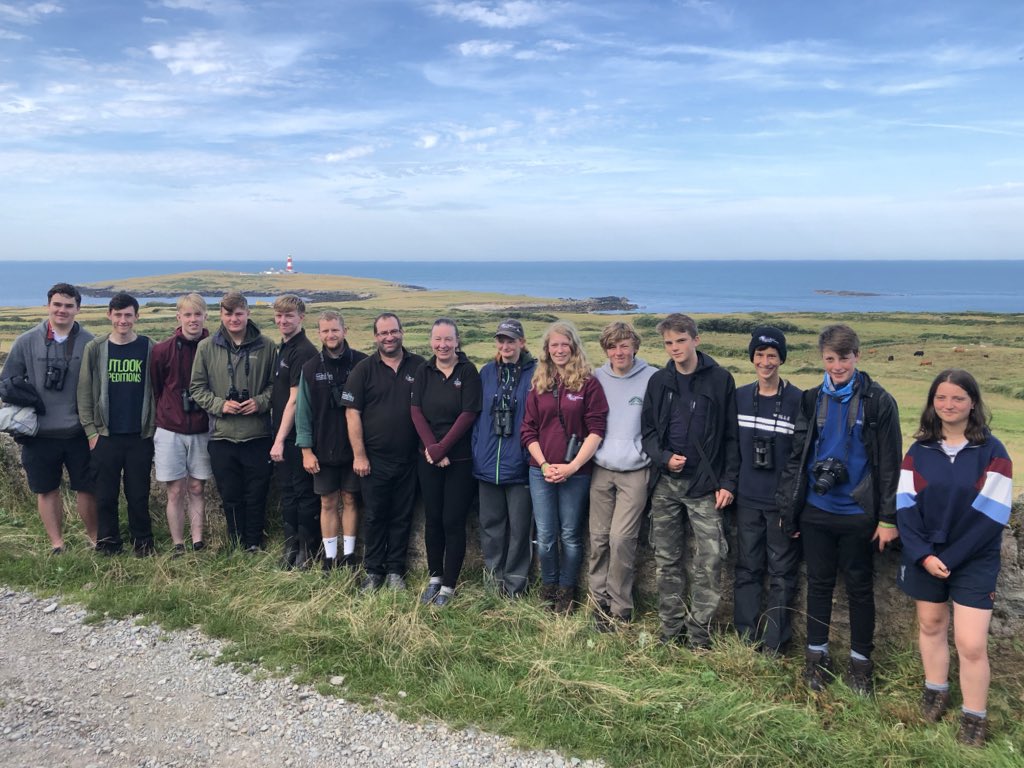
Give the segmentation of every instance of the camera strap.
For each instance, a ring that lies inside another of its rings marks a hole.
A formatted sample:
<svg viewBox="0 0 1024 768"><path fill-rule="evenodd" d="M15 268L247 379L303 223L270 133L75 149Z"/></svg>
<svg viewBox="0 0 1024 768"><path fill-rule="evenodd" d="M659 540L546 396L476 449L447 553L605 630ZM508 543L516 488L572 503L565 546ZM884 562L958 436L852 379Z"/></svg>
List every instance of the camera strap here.
<svg viewBox="0 0 1024 768"><path fill-rule="evenodd" d="M232 358L233 352L229 347L227 359L227 368L231 383L231 387L237 389L235 380L236 370ZM246 385L248 384L250 373L250 362L248 348L243 348L238 351L239 356L244 358L245 378Z"/></svg>
<svg viewBox="0 0 1024 768"><path fill-rule="evenodd" d="M862 417L863 405L861 394L858 387L849 401L846 423L846 438L844 446L844 463L848 462L853 434L858 418ZM819 390L816 407L817 439L815 449L816 458L826 420L831 398Z"/></svg>
<svg viewBox="0 0 1024 768"><path fill-rule="evenodd" d="M65 371L69 369L73 355L74 344L77 337L77 322L62 345L64 354L64 367ZM52 327L48 325L48 333L45 340L46 354L46 366L50 368L50 351L51 345L57 343L52 334ZM58 356L57 360L61 359Z"/></svg>
<svg viewBox="0 0 1024 768"><path fill-rule="evenodd" d="M773 424L772 430L773 434L777 432L778 420L781 410L783 399L783 392L786 385L784 380L780 379L774 403L772 416ZM754 430L756 435L759 431L759 406L760 398L758 386L754 385L753 390Z"/></svg>

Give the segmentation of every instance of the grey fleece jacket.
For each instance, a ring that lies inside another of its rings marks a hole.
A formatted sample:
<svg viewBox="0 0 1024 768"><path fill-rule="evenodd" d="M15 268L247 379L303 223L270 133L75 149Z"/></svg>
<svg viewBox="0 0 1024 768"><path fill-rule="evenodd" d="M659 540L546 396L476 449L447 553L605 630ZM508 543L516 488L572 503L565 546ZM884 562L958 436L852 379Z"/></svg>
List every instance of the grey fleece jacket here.
<svg viewBox="0 0 1024 768"><path fill-rule="evenodd" d="M27 376L40 395L47 412L38 418L39 429L37 437L56 438L69 438L81 435L82 429L78 414L76 394L84 349L93 336L76 322L68 339L61 345L52 340L47 344L48 320L44 320L37 326L18 337L11 348L0 378ZM45 375L48 361L62 366L66 358L66 345L71 345L71 353L63 388L59 391L45 389Z"/></svg>
<svg viewBox="0 0 1024 768"><path fill-rule="evenodd" d="M613 471L635 471L650 465L650 459L643 450L641 443L641 414L647 383L657 370L641 358L637 357L631 370L621 377L614 373L609 362L598 369L595 374L604 391L609 407L605 437L593 459L598 466Z"/></svg>

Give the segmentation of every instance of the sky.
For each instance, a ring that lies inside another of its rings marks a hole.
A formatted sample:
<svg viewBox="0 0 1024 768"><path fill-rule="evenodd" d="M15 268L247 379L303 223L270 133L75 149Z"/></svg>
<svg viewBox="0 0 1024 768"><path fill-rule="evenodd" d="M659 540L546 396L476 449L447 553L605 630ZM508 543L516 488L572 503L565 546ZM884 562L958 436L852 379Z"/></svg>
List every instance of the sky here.
<svg viewBox="0 0 1024 768"><path fill-rule="evenodd" d="M1024 258L1024 4L1017 0L834 0L662 0L469 0L0 0L0 259L208 259L493 260L502 264L563 259L1001 259Z"/></svg>

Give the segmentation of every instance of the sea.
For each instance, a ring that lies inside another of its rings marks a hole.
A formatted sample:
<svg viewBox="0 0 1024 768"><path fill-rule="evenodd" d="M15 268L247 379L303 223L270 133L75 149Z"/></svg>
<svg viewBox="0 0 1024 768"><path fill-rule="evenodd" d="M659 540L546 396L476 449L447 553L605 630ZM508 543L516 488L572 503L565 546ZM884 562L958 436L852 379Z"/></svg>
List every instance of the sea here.
<svg viewBox="0 0 1024 768"><path fill-rule="evenodd" d="M556 261L552 262L466 261L296 261L297 272L376 278L432 289L482 291L556 298L624 297L638 306L638 311L656 313L679 311L695 313L766 312L979 312L1024 313L1024 261L933 261L911 260L867 261ZM244 274L284 268L284 261L205 261L182 259L171 261L58 261L6 262L0 282L0 306L43 306L47 289L57 281L79 284L207 269L232 271ZM107 299L85 298L87 304L105 304Z"/></svg>

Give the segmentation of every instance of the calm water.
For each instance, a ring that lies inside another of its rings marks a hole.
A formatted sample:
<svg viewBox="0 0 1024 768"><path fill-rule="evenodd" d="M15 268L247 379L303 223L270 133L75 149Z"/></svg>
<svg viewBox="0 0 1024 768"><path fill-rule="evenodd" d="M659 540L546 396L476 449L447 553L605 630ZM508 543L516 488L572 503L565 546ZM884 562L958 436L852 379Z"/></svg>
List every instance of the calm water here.
<svg viewBox="0 0 1024 768"><path fill-rule="evenodd" d="M860 261L856 262L794 261L667 262L663 261L601 262L524 262L515 265L480 262L381 262L308 261L296 263L296 271L378 278L436 289L490 291L551 297L582 298L613 295L624 296L649 312L684 311L688 312L795 311L836 312L893 311L961 312L965 311L1024 312L1024 261ZM0 290L0 306L38 306L44 304L46 290L56 281L80 283L207 269L218 269L250 273L284 265L280 263L232 261L203 262L179 261L64 261L5 264ZM819 291L848 291L874 295L826 296ZM106 299L87 299L87 303L104 304Z"/></svg>

